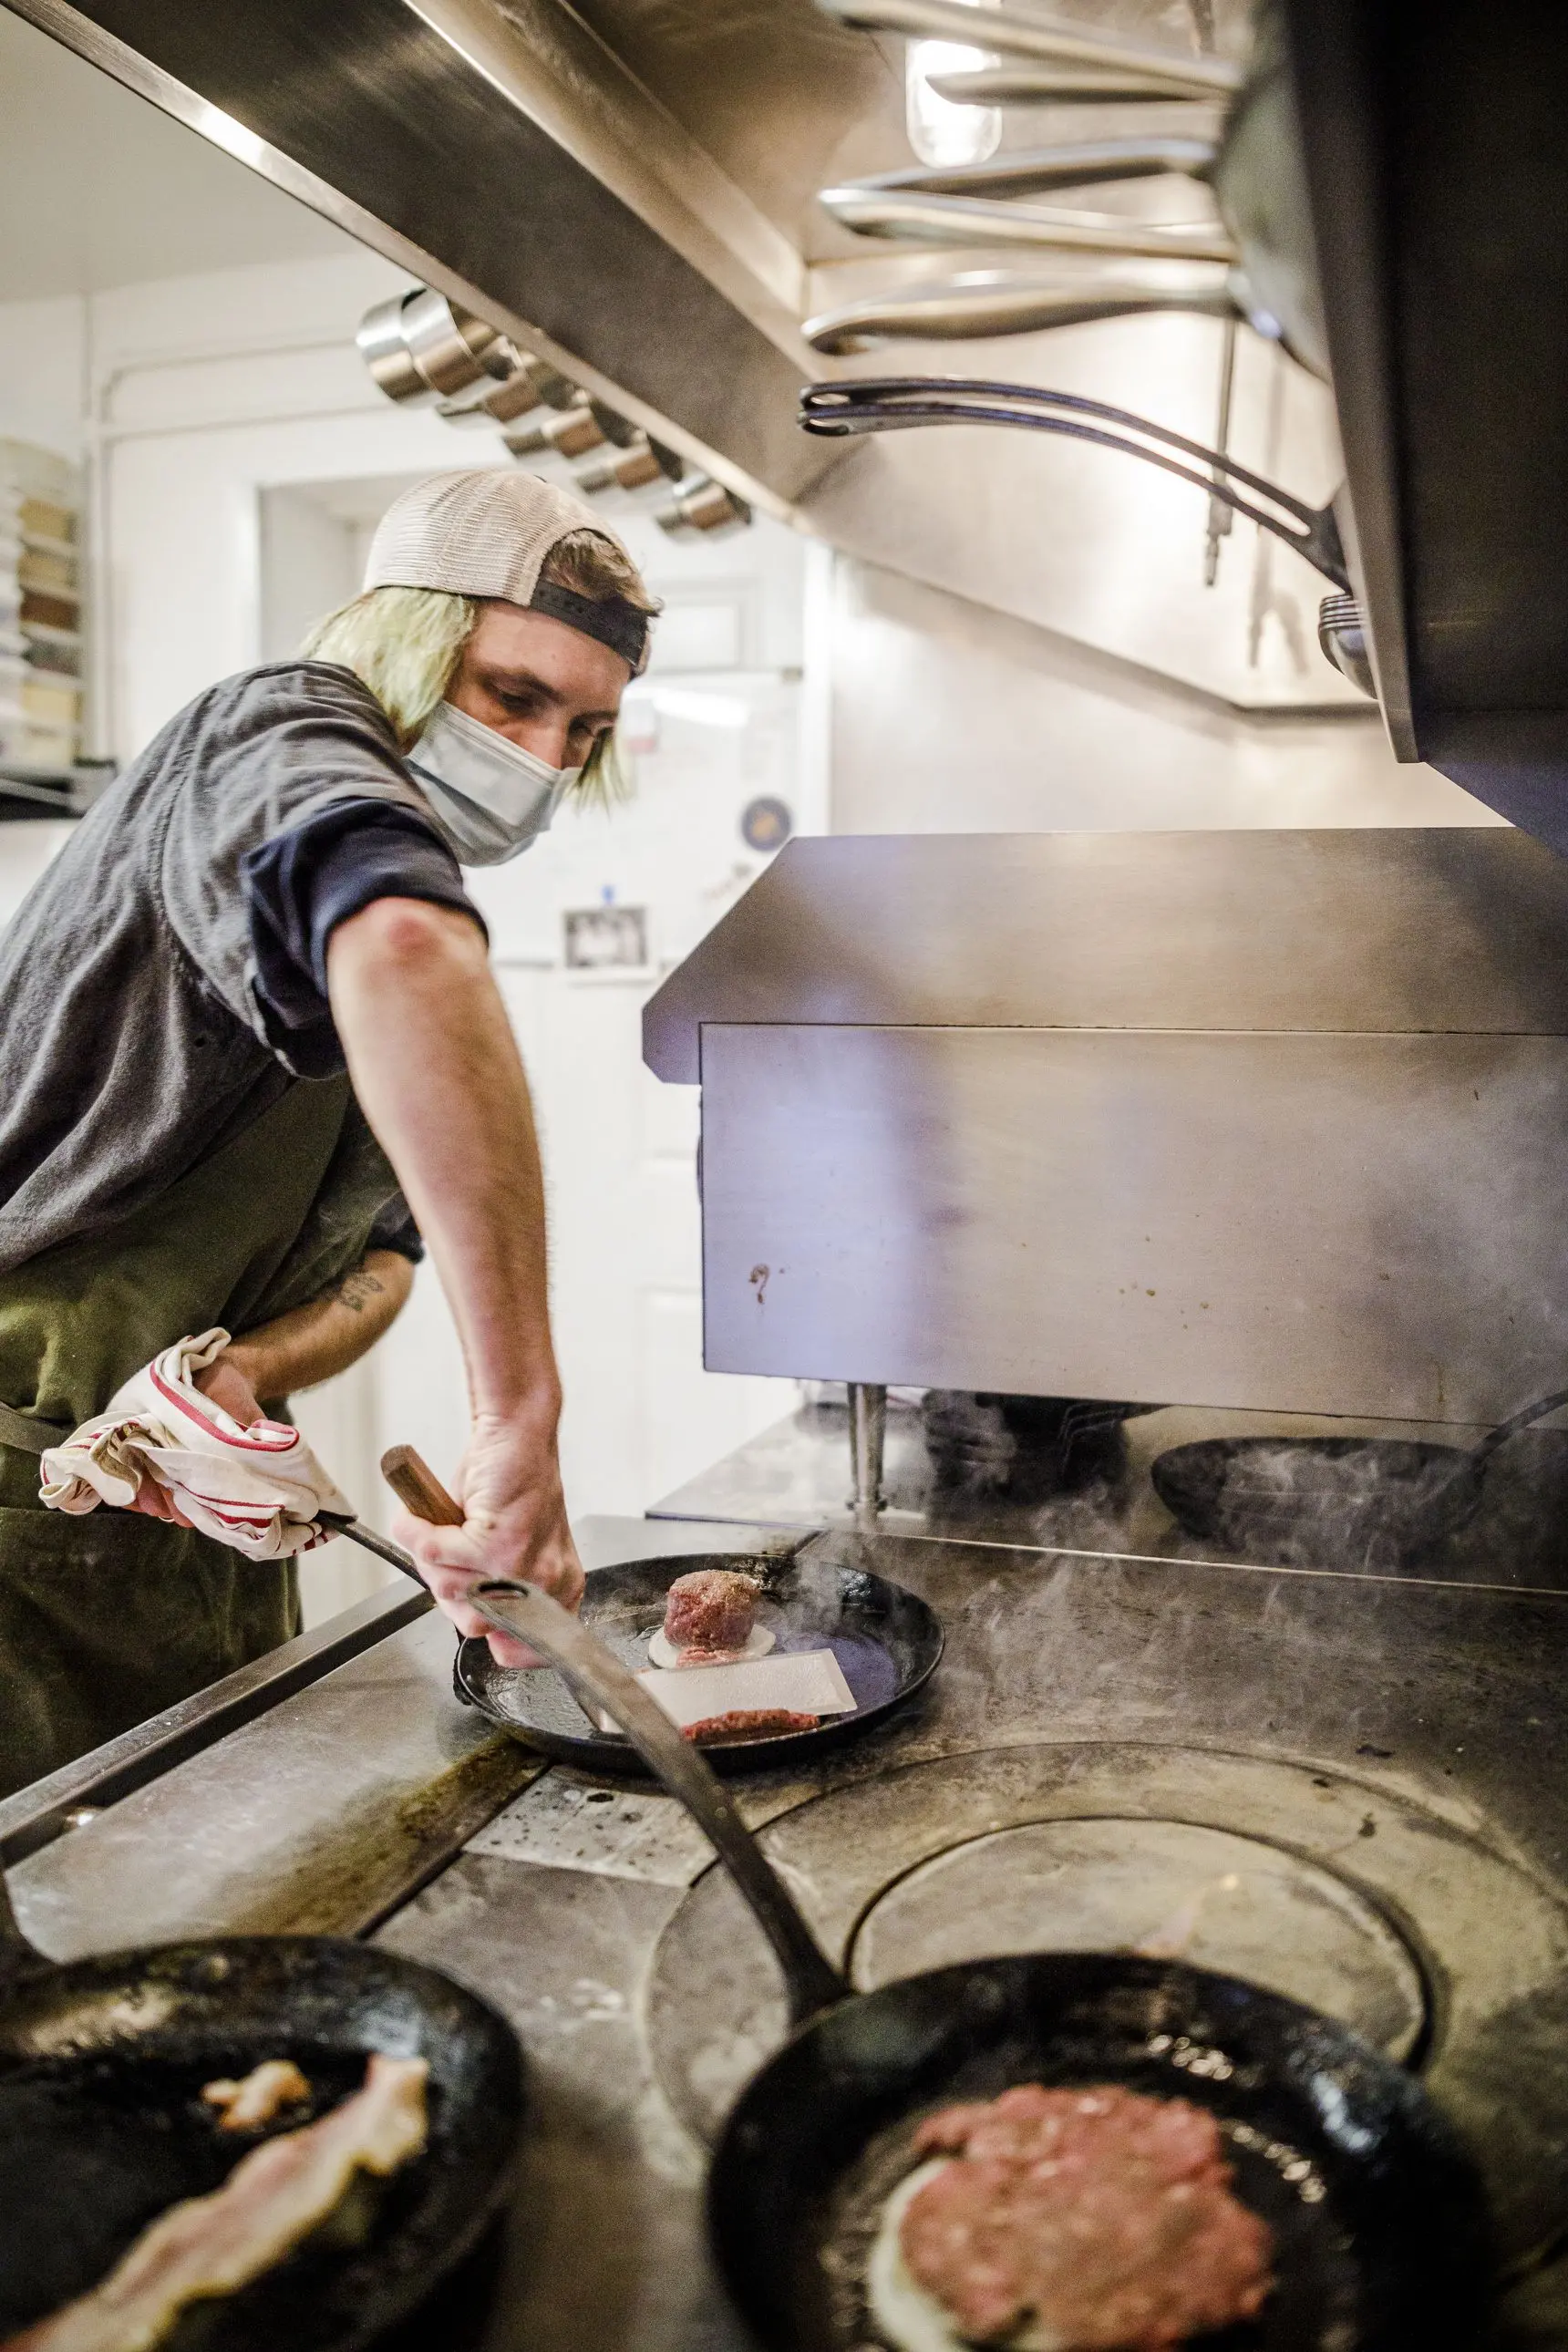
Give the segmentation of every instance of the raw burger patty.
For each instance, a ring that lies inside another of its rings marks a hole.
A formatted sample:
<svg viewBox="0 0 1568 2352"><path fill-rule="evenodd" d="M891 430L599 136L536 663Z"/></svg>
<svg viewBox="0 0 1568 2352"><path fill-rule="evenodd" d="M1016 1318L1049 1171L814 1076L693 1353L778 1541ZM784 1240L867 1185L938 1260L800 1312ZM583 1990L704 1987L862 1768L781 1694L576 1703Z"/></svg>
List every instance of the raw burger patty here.
<svg viewBox="0 0 1568 2352"><path fill-rule="evenodd" d="M728 1652L744 1649L752 1631L761 1587L755 1579L735 1570L706 1570L688 1573L675 1580L668 1588L663 1633L672 1650Z"/></svg>
<svg viewBox="0 0 1568 2352"><path fill-rule="evenodd" d="M691 1723L683 1727L683 1738L699 1744L763 1738L816 1728L820 1719L816 1715L779 1708L732 1710Z"/></svg>
<svg viewBox="0 0 1568 2352"><path fill-rule="evenodd" d="M917 2155L951 2157L909 2200L899 2228L899 2248L911 2281L940 2306L962 2339L984 2346L1024 2340L1085 2352L1163 2352L1189 2336L1254 2316L1269 2293L1271 2241L1267 2225L1235 2198L1215 2120L1188 2101L1147 2098L1113 2086L1053 2091L1033 2084L1010 2090L994 2101L952 2107L928 2118L914 2137Z"/></svg>

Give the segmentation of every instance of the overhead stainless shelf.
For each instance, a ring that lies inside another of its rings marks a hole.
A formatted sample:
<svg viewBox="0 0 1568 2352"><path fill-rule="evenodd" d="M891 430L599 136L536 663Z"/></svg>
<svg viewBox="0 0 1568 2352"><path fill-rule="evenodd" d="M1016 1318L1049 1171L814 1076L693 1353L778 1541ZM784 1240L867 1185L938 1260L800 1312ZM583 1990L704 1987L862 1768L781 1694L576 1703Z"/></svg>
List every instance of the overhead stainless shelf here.
<svg viewBox="0 0 1568 2352"><path fill-rule="evenodd" d="M114 761L82 761L69 772L0 765L0 822L58 818L73 820L81 816L112 780L118 769Z"/></svg>

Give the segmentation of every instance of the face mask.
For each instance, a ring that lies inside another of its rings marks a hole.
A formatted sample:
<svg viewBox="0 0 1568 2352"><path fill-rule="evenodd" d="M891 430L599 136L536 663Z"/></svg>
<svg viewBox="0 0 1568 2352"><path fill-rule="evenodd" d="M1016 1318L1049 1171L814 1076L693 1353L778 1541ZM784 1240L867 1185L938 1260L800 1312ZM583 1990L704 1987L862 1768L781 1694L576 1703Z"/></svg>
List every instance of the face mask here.
<svg viewBox="0 0 1568 2352"><path fill-rule="evenodd" d="M558 770L445 701L437 709L409 757L409 764L433 811L437 825L462 865L491 866L515 857L549 826L560 802L578 781L581 767Z"/></svg>

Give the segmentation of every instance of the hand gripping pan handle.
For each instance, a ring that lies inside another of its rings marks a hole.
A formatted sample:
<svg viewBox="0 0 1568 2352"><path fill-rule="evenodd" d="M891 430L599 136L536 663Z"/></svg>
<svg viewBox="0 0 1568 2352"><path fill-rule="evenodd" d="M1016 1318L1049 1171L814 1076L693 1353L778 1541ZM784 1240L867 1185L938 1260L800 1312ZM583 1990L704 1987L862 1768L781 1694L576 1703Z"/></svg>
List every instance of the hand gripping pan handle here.
<svg viewBox="0 0 1568 2352"><path fill-rule="evenodd" d="M742 1822L726 1790L703 1758L633 1675L579 1619L538 1587L522 1580L479 1583L468 1595L469 1603L496 1629L526 1642L552 1661L586 1711L601 1710L617 1725L666 1790L681 1802L710 1840L773 1947L784 1974L792 2023L800 2023L847 1997L850 1988L820 1951L800 1910ZM461 1523L461 1511L415 1453L402 1446L383 1458L383 1471L408 1509L436 1524Z"/></svg>

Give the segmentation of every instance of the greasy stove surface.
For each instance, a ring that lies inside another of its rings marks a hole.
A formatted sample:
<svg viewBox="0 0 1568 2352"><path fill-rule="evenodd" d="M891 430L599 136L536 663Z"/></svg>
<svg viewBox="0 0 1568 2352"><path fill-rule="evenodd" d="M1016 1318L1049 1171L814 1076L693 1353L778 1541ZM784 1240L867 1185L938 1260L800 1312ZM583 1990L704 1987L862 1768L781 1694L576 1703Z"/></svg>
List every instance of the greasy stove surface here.
<svg viewBox="0 0 1568 2352"><path fill-rule="evenodd" d="M890 1404L888 1416L882 1533L1037 1549L1079 1549L1129 1557L1220 1561L1254 1559L1186 1533L1153 1491L1150 1465L1168 1449L1212 1439L1237 1437L1367 1437L1424 1441L1463 1450L1487 1433L1468 1425L1360 1421L1187 1407L1139 1408L1120 1427L1089 1431L1067 1448L1030 1434L1025 1401L1021 1432L991 1405L970 1409L955 1447L951 1415L946 1417L947 1447L919 1406ZM1501 1448L1487 1469L1479 1507L1469 1519L1398 1571L1417 1579L1568 1591L1568 1428L1548 1426L1522 1431ZM850 1524L848 1413L841 1402L804 1405L664 1499L653 1511L656 1518L736 1520L813 1529ZM1291 1545L1290 1562L1331 1572L1364 1570L1351 1543L1306 1531Z"/></svg>
<svg viewBox="0 0 1568 2352"><path fill-rule="evenodd" d="M1550 1594L885 1538L867 1547L867 1564L924 1594L944 1617L950 1643L942 1670L910 1710L808 1776L740 1784L821 1935L867 1983L966 1951L1111 1931L1247 1968L1354 2016L1391 2048L1413 2050L1486 2166L1520 2282L1510 2301L1509 2352L1568 2341L1568 2285L1552 2249L1568 2221L1568 1599ZM381 1933L395 1948L439 1962L499 2000L521 2029L534 2065L536 2108L490 2352L735 2352L744 2340L710 2271L701 2229L704 2133L781 2028L773 1965L689 1823L662 1796L548 1771ZM829 1533L813 1546L847 1559L857 1539Z"/></svg>

